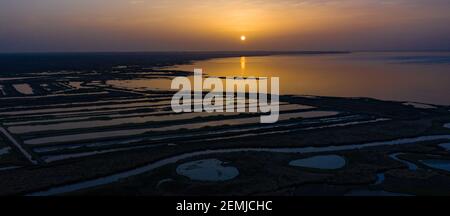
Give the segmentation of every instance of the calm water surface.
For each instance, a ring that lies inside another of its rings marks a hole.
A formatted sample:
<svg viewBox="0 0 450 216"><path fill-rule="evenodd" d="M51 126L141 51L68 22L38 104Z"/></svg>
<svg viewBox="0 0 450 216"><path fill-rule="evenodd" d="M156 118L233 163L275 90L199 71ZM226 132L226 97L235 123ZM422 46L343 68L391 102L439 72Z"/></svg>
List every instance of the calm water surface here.
<svg viewBox="0 0 450 216"><path fill-rule="evenodd" d="M391 52L387 53L379 52L361 52L357 53L333 55L302 55L230 58L213 59L195 62L191 65L178 65L174 69L193 71L194 68L202 68L207 75L220 77L231 76L244 76L268 77L275 76L280 77L280 90L282 94L310 95L352 97L369 97L386 100L411 101L446 105L450 105L450 52Z"/></svg>

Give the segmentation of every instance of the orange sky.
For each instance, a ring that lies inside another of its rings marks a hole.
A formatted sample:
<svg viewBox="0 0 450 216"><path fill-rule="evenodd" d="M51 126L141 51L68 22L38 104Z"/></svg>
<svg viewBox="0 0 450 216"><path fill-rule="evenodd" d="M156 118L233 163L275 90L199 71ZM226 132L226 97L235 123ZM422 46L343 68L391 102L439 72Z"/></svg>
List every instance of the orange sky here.
<svg viewBox="0 0 450 216"><path fill-rule="evenodd" d="M450 21L450 2L446 0L258 0L217 0L213 1L185 0L79 0L75 1L45 0L22 1L2 0L0 4L0 52L41 51L145 51L168 50L332 50L340 49L353 50L418 49L450 49L450 30L447 25ZM247 35L247 41L243 44L239 39L241 35Z"/></svg>

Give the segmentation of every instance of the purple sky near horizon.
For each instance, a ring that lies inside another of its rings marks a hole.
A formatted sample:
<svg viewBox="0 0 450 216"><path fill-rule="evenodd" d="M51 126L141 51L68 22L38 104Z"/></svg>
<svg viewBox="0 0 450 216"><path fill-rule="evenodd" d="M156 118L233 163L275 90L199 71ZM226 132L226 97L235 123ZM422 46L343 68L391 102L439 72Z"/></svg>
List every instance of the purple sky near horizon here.
<svg viewBox="0 0 450 216"><path fill-rule="evenodd" d="M0 52L95 51L164 51L197 50L213 51L222 50L437 50L450 50L450 0L221 0L211 1L201 0L31 0L0 0ZM239 39L241 35L247 35L247 40L244 44Z"/></svg>

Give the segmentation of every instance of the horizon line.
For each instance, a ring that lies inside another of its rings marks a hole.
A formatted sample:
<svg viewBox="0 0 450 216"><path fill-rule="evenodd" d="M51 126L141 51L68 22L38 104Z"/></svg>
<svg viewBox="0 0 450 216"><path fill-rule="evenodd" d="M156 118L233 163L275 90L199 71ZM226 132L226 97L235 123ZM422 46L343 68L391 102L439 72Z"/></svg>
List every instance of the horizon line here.
<svg viewBox="0 0 450 216"><path fill-rule="evenodd" d="M318 53L322 52L324 53L328 52L343 53L369 52L450 52L450 49L387 49L385 50L382 49L378 50L215 50L217 51L209 50L170 50L138 51L30 51L8 52L0 52L1 55L8 54L85 54L118 53L259 53L264 53L262 52L271 53L291 53L310 52L314 52Z"/></svg>

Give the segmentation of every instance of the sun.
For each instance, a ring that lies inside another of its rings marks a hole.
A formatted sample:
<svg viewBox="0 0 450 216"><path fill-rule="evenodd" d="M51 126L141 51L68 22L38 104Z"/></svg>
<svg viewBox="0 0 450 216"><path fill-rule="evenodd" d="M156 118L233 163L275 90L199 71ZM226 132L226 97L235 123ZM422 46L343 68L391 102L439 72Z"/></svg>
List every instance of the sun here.
<svg viewBox="0 0 450 216"><path fill-rule="evenodd" d="M245 35L242 35L240 38L241 41L246 41L246 39L247 39Z"/></svg>

